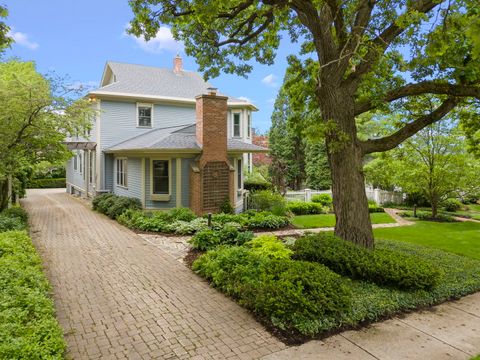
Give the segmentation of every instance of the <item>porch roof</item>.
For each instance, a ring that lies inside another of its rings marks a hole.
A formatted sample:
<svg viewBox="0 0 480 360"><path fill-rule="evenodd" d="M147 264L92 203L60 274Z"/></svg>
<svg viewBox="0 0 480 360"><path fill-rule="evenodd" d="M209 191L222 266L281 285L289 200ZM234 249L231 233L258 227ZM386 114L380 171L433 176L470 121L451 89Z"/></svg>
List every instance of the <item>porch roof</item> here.
<svg viewBox="0 0 480 360"><path fill-rule="evenodd" d="M203 147L196 141L196 129L195 124L172 127L155 129L117 144L105 150L107 152L138 152L142 151L146 152L159 151L171 152L175 151L184 152L200 153ZM268 149L236 139L228 139L227 144L227 152L268 152Z"/></svg>
<svg viewBox="0 0 480 360"><path fill-rule="evenodd" d="M82 141L66 141L68 142L64 142L64 143L67 147L70 150L94 150L96 147L96 142Z"/></svg>

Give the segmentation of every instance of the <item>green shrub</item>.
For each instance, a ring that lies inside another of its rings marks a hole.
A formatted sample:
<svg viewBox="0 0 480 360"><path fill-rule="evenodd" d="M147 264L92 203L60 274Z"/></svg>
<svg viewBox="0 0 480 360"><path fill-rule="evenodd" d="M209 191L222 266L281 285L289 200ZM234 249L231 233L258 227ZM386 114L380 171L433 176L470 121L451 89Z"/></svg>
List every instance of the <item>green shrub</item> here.
<svg viewBox="0 0 480 360"><path fill-rule="evenodd" d="M27 187L30 188L34 189L39 188L65 188L66 186L66 178L47 178L43 179L34 179L30 180Z"/></svg>
<svg viewBox="0 0 480 360"><path fill-rule="evenodd" d="M22 230L26 229L26 223L21 220L21 219L17 217L13 217L8 215L4 215L3 213L4 212L0 213L0 232L3 232L17 230Z"/></svg>
<svg viewBox="0 0 480 360"><path fill-rule="evenodd" d="M323 316L338 316L349 309L351 294L343 279L322 265L285 259L279 260L272 260L256 254L252 250L245 247L221 247L207 253L196 260L193 265L194 271L211 281L213 285L237 299L239 303L280 328L290 330L294 329L304 334L314 334L308 323L317 320Z"/></svg>
<svg viewBox="0 0 480 360"><path fill-rule="evenodd" d="M278 216L268 212L248 212L250 213L243 215L246 216L245 225L248 229L277 229L285 227L289 225L290 221L288 217L284 216Z"/></svg>
<svg viewBox="0 0 480 360"><path fill-rule="evenodd" d="M326 194L321 194L313 195L311 201L315 203L318 203L325 207L331 207L333 203L332 195L324 193Z"/></svg>
<svg viewBox="0 0 480 360"><path fill-rule="evenodd" d="M410 289L430 289L438 283L442 275L439 269L429 262L416 257L384 249L371 251L360 247L329 234L316 234L305 236L297 240L293 247L295 259L318 262L322 263L337 273L382 285L388 285L399 288Z"/></svg>
<svg viewBox="0 0 480 360"><path fill-rule="evenodd" d="M238 245L242 245L251 240L254 238L254 233L251 231L241 231L243 232L239 232L235 240L235 243Z"/></svg>
<svg viewBox="0 0 480 360"><path fill-rule="evenodd" d="M138 210L129 209L124 211L121 215L117 217L117 221L122 224L130 228L139 230L143 231L158 232L167 232L168 223L164 217L159 213L151 214L153 213L145 212Z"/></svg>
<svg viewBox="0 0 480 360"><path fill-rule="evenodd" d="M191 221L185 221L177 220L172 223L168 224L166 228L167 232L175 233L181 235L190 235L202 230L207 229L208 227L207 219L203 218L197 218Z"/></svg>
<svg viewBox="0 0 480 360"><path fill-rule="evenodd" d="M26 211L22 208L18 206L14 206L3 210L0 214L1 215L6 216L12 218L17 218L21 220L22 222L27 223L28 221L28 215Z"/></svg>
<svg viewBox="0 0 480 360"><path fill-rule="evenodd" d="M453 216L446 214L438 213L436 217L434 218L432 217L432 213L427 211L416 210L416 218L425 221L449 222L455 222L458 220L455 220ZM413 211L402 211L399 215L403 217L414 217L414 215Z"/></svg>
<svg viewBox="0 0 480 360"><path fill-rule="evenodd" d="M268 190L263 190L261 191L256 191L251 193L250 198L252 208L258 211L269 211L276 215L280 215L281 216L285 215L287 210L286 205L286 201L282 195L278 193Z"/></svg>
<svg viewBox="0 0 480 360"><path fill-rule="evenodd" d="M65 351L66 345L63 339L63 333L55 317L53 302L49 297L50 287L42 271L42 263L32 244L30 239L24 231L0 233L0 359L62 359Z"/></svg>
<svg viewBox="0 0 480 360"><path fill-rule="evenodd" d="M228 198L224 200L220 207L220 212L226 214L234 214L235 212L235 211L229 199Z"/></svg>
<svg viewBox="0 0 480 360"><path fill-rule="evenodd" d="M159 216L164 216L166 220L171 221L178 221L176 220L185 221L191 221L198 217L195 214L191 209L187 208L174 208L166 212L160 212L158 213L163 214Z"/></svg>
<svg viewBox="0 0 480 360"><path fill-rule="evenodd" d="M195 248L204 251L210 250L218 246L220 243L221 238L218 232L214 230L210 229L203 229L195 234L188 242Z"/></svg>
<svg viewBox="0 0 480 360"><path fill-rule="evenodd" d="M376 202L372 200L368 200L368 204L369 212L370 213L384 212L384 208L379 206Z"/></svg>
<svg viewBox="0 0 480 360"><path fill-rule="evenodd" d="M458 210L462 209L462 204L459 200L451 198L450 199L446 199L442 204L445 210L445 211L454 212L458 211Z"/></svg>
<svg viewBox="0 0 480 360"><path fill-rule="evenodd" d="M245 245L252 249L252 253L266 258L273 259L289 259L293 252L285 246L285 244L274 235L262 235L254 238Z"/></svg>
<svg viewBox="0 0 480 360"><path fill-rule="evenodd" d="M287 209L296 215L322 214L328 213L326 212L330 209L319 203L311 202L296 201L292 201L287 204Z"/></svg>
<svg viewBox="0 0 480 360"><path fill-rule="evenodd" d="M246 222L247 221L247 217L242 214L231 214L221 213L219 214L213 214L212 217L212 222L217 224L221 224L222 225L226 223L231 223L233 222L238 223L243 226Z"/></svg>
<svg viewBox="0 0 480 360"><path fill-rule="evenodd" d="M254 191L269 190L273 190L273 185L270 183L266 181L251 179L253 180L245 179L244 183L243 185L244 189L254 192Z"/></svg>
<svg viewBox="0 0 480 360"><path fill-rule="evenodd" d="M108 194L102 194L96 197L92 201L92 205L93 209L106 215L113 219L115 219L128 209L132 209L134 210L141 209L142 206L140 200L136 198L127 197L106 193Z"/></svg>

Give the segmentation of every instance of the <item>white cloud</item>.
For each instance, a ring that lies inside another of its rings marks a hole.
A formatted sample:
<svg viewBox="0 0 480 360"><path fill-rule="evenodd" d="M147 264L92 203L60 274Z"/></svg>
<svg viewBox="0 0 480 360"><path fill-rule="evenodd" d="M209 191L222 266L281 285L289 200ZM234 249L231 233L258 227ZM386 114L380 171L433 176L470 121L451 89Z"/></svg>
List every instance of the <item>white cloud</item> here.
<svg viewBox="0 0 480 360"><path fill-rule="evenodd" d="M261 80L263 84L264 84L271 87L277 87L278 85L277 79L278 80L277 76L273 74L270 74L266 76Z"/></svg>
<svg viewBox="0 0 480 360"><path fill-rule="evenodd" d="M145 39L143 36L139 37L138 38L132 35L128 34L129 37L133 38L140 48L147 52L152 53L161 53L165 51L178 52L183 50L183 43L179 42L174 39L172 34L170 28L162 26L157 33L155 37L147 41Z"/></svg>
<svg viewBox="0 0 480 360"><path fill-rule="evenodd" d="M238 99L249 102L250 103L254 103L254 101L249 98L244 96L240 96L239 98L238 96Z"/></svg>
<svg viewBox="0 0 480 360"><path fill-rule="evenodd" d="M274 98L269 98L268 100L267 98L267 103L270 104L274 104L276 99Z"/></svg>
<svg viewBox="0 0 480 360"><path fill-rule="evenodd" d="M33 41L29 40L29 36L25 33L13 31L15 30L12 28L7 35L8 36L12 38L16 44L29 48L29 49L34 50L38 48L39 44Z"/></svg>

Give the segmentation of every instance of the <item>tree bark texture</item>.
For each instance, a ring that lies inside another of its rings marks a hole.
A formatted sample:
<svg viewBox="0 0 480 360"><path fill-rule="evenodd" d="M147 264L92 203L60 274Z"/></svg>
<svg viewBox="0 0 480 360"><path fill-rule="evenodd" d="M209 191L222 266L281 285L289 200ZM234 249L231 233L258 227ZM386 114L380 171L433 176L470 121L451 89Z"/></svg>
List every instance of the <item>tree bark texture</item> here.
<svg viewBox="0 0 480 360"><path fill-rule="evenodd" d="M357 138L357 132L354 113L354 100L352 95L337 86L330 87L320 87L318 91L318 97L322 113L322 120L335 124L335 128L331 133L327 132L326 137L326 143L328 151L328 157L331 169L333 202L336 220L335 234L343 239L367 248L374 248L374 242L365 187L365 181L363 171L363 152L360 142Z"/></svg>

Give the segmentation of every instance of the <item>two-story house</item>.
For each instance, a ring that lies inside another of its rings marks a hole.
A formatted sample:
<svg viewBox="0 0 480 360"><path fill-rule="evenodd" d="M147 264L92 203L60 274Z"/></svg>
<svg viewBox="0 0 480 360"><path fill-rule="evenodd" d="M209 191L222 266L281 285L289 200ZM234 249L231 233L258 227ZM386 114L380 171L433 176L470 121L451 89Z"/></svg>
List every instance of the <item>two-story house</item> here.
<svg viewBox="0 0 480 360"><path fill-rule="evenodd" d="M86 95L97 110L90 132L83 137L68 139L67 144L74 154L67 164L67 189L69 193L90 197L102 192L110 192L120 195L139 198L145 209L167 209L177 207L189 207L197 213L215 212L224 201L229 200L238 213L243 210L243 184L244 172L251 168L251 153L268 151L252 143L252 112L258 110L252 103L220 94L197 73L183 70L181 57L176 56L173 69L160 68L112 62L106 64L99 88Z"/></svg>

